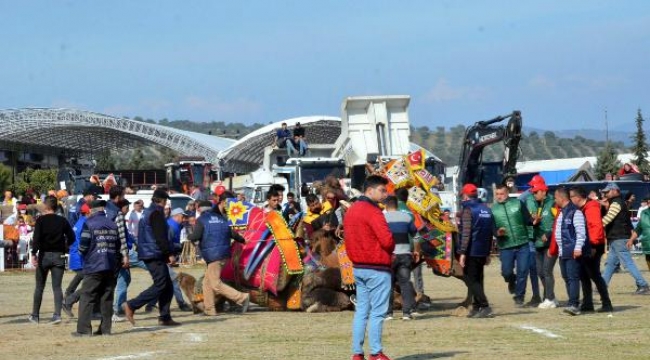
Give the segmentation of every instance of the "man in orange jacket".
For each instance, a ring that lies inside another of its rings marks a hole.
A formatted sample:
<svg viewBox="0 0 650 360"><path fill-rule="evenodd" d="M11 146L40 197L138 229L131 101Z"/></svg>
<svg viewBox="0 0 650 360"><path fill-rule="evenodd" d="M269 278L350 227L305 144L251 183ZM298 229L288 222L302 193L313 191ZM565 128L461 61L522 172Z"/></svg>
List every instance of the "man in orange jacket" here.
<svg viewBox="0 0 650 360"><path fill-rule="evenodd" d="M570 200L584 213L586 222L588 239L591 244L591 256L585 256L581 258L581 269L580 273L583 296L583 300L580 308L581 312L594 312L591 280L593 281L600 295L602 306L598 311L601 312L612 312L613 309L609 295L607 285L601 274L600 267L601 258L604 253L605 245L605 233L601 215L600 203L595 200L591 200L587 198L587 191L581 187L572 187L570 190Z"/></svg>

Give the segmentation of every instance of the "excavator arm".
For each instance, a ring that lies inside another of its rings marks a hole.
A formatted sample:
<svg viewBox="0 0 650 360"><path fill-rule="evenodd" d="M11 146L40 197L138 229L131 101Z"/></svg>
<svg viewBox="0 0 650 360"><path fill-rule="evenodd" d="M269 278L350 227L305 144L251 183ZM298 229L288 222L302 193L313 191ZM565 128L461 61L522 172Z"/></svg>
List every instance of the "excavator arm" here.
<svg viewBox="0 0 650 360"><path fill-rule="evenodd" d="M479 187L490 188L493 182L504 183L507 178L516 176L516 164L518 156L518 148L521 137L522 119L520 111L513 111L511 114L497 117L490 120L477 122L466 130L463 149L460 155L458 182L460 186L471 182ZM486 176L488 164L483 161L483 151L485 147L501 141L505 144L505 148L501 168L497 175L498 179L493 176ZM507 125L494 125L508 119Z"/></svg>

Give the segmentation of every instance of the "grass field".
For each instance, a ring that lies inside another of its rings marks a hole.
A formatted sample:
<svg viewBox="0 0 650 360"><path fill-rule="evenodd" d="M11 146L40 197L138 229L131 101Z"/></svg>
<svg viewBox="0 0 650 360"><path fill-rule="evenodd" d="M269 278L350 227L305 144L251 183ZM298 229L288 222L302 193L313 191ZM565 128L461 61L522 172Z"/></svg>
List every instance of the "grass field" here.
<svg viewBox="0 0 650 360"><path fill-rule="evenodd" d="M102 359L106 360L153 359L349 359L352 312L312 314L294 312L274 313L255 306L245 315L233 313L214 318L207 318L178 311L174 301L171 314L184 325L174 328L158 328L156 314L136 313L137 328L132 328L129 323L116 323L113 328L114 336L75 339L69 334L76 330L76 319L66 318L60 325L32 324L26 320L31 308L34 283L33 272L18 272L0 273L0 359ZM499 273L499 261L494 261L486 270L486 290L496 316L491 319L469 319L452 316L452 311L465 294L465 287L456 279L438 277L425 270L425 290L432 297L434 305L415 321L394 320L386 323L384 329L385 352L394 359L404 360L429 359L603 359L612 360L650 359L650 296L631 295L635 288L634 281L628 273L615 274L611 286L612 301L616 310L613 314L591 314L574 317L563 315L561 309L547 310L516 308ZM135 269L129 295L134 296L151 283L147 272ZM52 293L48 282L41 311L41 319L48 319L53 309ZM556 266L556 290L559 301L567 300L564 285ZM646 279L650 279L644 259L638 258L637 263ZM205 269L201 266L182 270L197 276ZM72 277L72 273L65 273L64 287Z"/></svg>

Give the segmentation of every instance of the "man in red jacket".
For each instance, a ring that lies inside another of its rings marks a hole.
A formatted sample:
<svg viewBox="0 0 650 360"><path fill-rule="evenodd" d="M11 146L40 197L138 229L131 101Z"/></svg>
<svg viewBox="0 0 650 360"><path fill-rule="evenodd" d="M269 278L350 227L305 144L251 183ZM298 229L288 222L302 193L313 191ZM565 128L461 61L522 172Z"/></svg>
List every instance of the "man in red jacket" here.
<svg viewBox="0 0 650 360"><path fill-rule="evenodd" d="M352 340L353 360L364 360L363 349L366 327L369 321L368 334L371 360L390 360L383 352L381 340L384 316L386 316L391 289L391 275L392 254L395 246L394 241L386 220L378 204L386 198L387 194L386 186L388 182L384 177L374 175L368 177L364 183L364 193L348 210L344 219L345 242L348 255L353 264L357 301L353 323Z"/></svg>
<svg viewBox="0 0 650 360"><path fill-rule="evenodd" d="M601 274L600 267L601 258L604 253L605 245L605 233L602 221L600 203L595 200L591 200L587 198L587 191L581 187L574 187L570 189L570 197L572 202L584 213L586 222L588 239L591 244L591 256L583 256L581 260L581 269L580 273L583 296L583 300L580 308L581 312L594 312L591 280L593 281L600 295L602 306L598 311L601 312L612 312L613 309L609 295L607 285Z"/></svg>

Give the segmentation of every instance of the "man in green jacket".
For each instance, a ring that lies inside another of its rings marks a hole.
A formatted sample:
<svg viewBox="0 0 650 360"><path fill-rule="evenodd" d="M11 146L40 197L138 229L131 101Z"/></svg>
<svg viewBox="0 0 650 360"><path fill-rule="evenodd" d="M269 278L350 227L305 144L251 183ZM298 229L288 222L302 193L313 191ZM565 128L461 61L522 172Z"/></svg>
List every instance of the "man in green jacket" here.
<svg viewBox="0 0 650 360"><path fill-rule="evenodd" d="M529 271L530 250L527 226L534 225L529 212L524 204L516 198L510 198L507 186L503 185L497 185L495 193L495 202L492 207L497 239L497 245L500 255L502 276L508 284L508 288L513 297L516 306L523 307Z"/></svg>
<svg viewBox="0 0 650 360"><path fill-rule="evenodd" d="M556 211L554 205L554 199L552 195L548 194L548 188L542 178L539 182L533 184L530 189L531 195L526 198L526 206L534 221L538 223L538 226L528 228L529 232L529 237L534 246L534 255L535 263L530 266L536 266L536 272L542 284L543 288L544 302L538 304L540 308L553 308L557 307L554 290L555 285L553 272L557 257L547 255L554 223Z"/></svg>

